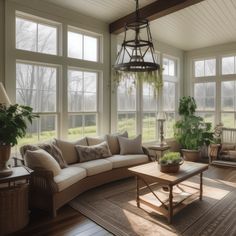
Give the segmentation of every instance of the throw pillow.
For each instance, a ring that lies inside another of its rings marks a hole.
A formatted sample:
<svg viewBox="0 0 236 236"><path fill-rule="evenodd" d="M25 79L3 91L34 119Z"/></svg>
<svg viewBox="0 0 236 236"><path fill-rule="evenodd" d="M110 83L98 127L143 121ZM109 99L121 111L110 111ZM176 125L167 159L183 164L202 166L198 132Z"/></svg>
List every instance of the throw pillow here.
<svg viewBox="0 0 236 236"><path fill-rule="evenodd" d="M49 153L42 149L40 149L38 150L32 151L28 150L26 151L25 158L26 165L30 168L34 170L36 168L42 168L46 170L52 171L54 176L60 175L61 169L58 163L57 162Z"/></svg>
<svg viewBox="0 0 236 236"><path fill-rule="evenodd" d="M72 164L78 162L78 158L77 153L75 149L75 145L80 145L87 146L87 140L86 138L82 138L82 139L72 142L66 141L55 139L56 143L56 146L61 150L62 154L62 155L64 159L68 164Z"/></svg>
<svg viewBox="0 0 236 236"><path fill-rule="evenodd" d="M112 155L110 151L109 147L106 141L105 141L101 143L96 145L91 146L87 146L77 145L75 147L78 153L80 162L85 162L98 159L110 157Z"/></svg>
<svg viewBox="0 0 236 236"><path fill-rule="evenodd" d="M49 144L50 143L46 144L39 144L38 147L46 151L47 152L57 161L61 168L65 168L68 167L68 166L66 162L63 158L61 150L55 145L53 144Z"/></svg>
<svg viewBox="0 0 236 236"><path fill-rule="evenodd" d="M142 149L142 137L143 136L139 135L137 137L133 139L129 139L124 137L118 136L118 138L120 146L120 153L121 155L132 154L144 154L143 150Z"/></svg>
<svg viewBox="0 0 236 236"><path fill-rule="evenodd" d="M128 133L126 130L124 133L118 134L120 133L112 134L107 134L105 137L109 147L112 154L113 155L120 154L120 147L118 139L118 136L124 137L128 138Z"/></svg>
<svg viewBox="0 0 236 236"><path fill-rule="evenodd" d="M41 149L37 146L35 145L22 145L24 146L20 147L20 151L21 155L23 158L24 160L25 156L27 150L33 151Z"/></svg>
<svg viewBox="0 0 236 236"><path fill-rule="evenodd" d="M99 144L105 141L104 137L96 137L98 138L87 137L88 146L91 146Z"/></svg>

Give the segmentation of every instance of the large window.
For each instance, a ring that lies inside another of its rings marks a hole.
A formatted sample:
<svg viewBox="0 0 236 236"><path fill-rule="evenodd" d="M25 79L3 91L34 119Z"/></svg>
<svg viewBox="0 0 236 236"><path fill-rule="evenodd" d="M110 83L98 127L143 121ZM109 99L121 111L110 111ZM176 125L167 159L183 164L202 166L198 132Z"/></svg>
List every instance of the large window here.
<svg viewBox="0 0 236 236"><path fill-rule="evenodd" d="M16 48L19 49L35 52L57 55L58 53L58 27L49 23L39 23L35 20L30 19L16 16Z"/></svg>
<svg viewBox="0 0 236 236"><path fill-rule="evenodd" d="M99 124L102 123L100 117L104 115L99 112L103 103L103 93L99 93L98 90L103 88L102 77L104 68L101 61L102 55L101 44L103 41L102 35L94 32L90 32L85 29L79 29L66 24L66 18L64 19L63 26L67 31L62 30L62 23L46 19L21 12L16 11L15 16L15 47L12 49L11 62L16 64L16 70L8 73L14 75L16 71L16 81L16 90L15 94L16 102L23 105L31 106L34 112L39 114L40 118L33 121L33 124L28 126L27 136L20 140L20 145L27 143L35 143L39 141L49 140L55 137L66 139L77 139L84 136L95 136L100 134ZM67 45L60 40L67 38ZM81 68L81 60L84 60L83 64L83 68ZM27 54L27 62L25 58Z"/></svg>
<svg viewBox="0 0 236 236"><path fill-rule="evenodd" d="M57 67L47 66L18 61L16 64L16 102L23 105L31 106L36 113L40 114L40 118L33 121L33 123L28 129L27 135L24 139L20 140L20 143L34 143L40 140L47 140L52 138L56 136L57 128Z"/></svg>
<svg viewBox="0 0 236 236"><path fill-rule="evenodd" d="M178 82L177 59L165 56L163 59L164 70L162 95L158 94L151 85L141 80L136 80L133 78L126 78L119 86L117 90L117 100L118 120L117 125L118 131L122 131L127 130L133 136L137 133L142 133L142 138L144 142L154 141L158 139L159 135L157 119L157 115L159 110L163 109L166 113L167 119L165 123L165 137L170 138L174 136L173 127L176 116L176 99L178 99Z"/></svg>
<svg viewBox="0 0 236 236"><path fill-rule="evenodd" d="M194 73L195 77L200 77L215 76L216 74L216 60L215 58L211 58L211 59L200 60L196 60L194 63Z"/></svg>
<svg viewBox="0 0 236 236"><path fill-rule="evenodd" d="M209 58L205 59L195 60L193 64L194 68L193 73L193 83L194 81L193 94L196 101L197 107L197 109L196 114L204 118L205 122L210 122L214 127L216 120L215 121L216 103L216 83L217 79L216 66L216 58Z"/></svg>
<svg viewBox="0 0 236 236"><path fill-rule="evenodd" d="M99 37L97 37L85 34L80 32L79 30L70 28L68 32L68 57L85 60L92 61L96 62L99 61L99 50L98 52L99 46L98 48L99 41Z"/></svg>
<svg viewBox="0 0 236 236"><path fill-rule="evenodd" d="M136 135L136 86L134 86L134 80L132 79L127 79L123 81L122 81L119 86L117 90L117 102L118 116L117 129L119 132L128 131L129 136L132 137Z"/></svg>
<svg viewBox="0 0 236 236"><path fill-rule="evenodd" d="M143 108L142 127L143 141L149 141L156 140L157 136L156 118L157 116L157 94L155 94L153 87L146 83L144 83L143 86Z"/></svg>
<svg viewBox="0 0 236 236"><path fill-rule="evenodd" d="M78 70L70 69L68 72L68 103L69 123L68 121L69 126L68 135L69 139L72 139L85 136L95 136L97 133L97 89L98 73L94 72L90 72Z"/></svg>

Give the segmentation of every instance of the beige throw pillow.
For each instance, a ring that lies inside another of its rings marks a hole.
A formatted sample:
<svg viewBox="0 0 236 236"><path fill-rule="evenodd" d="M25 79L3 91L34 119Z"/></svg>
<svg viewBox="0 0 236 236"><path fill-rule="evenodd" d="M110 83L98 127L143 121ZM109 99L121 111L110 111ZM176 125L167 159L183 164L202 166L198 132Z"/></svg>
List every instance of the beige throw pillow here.
<svg viewBox="0 0 236 236"><path fill-rule="evenodd" d="M87 137L88 146L91 146L99 144L105 141L105 138L103 137L99 137L95 138L91 137Z"/></svg>
<svg viewBox="0 0 236 236"><path fill-rule="evenodd" d="M133 139L129 139L124 137L118 136L118 138L120 146L120 153L121 155L132 154L144 154L143 150L142 149L142 137L143 136L139 135L137 137Z"/></svg>
<svg viewBox="0 0 236 236"><path fill-rule="evenodd" d="M80 145L87 146L87 140L86 138L82 138L82 139L72 142L55 139L57 147L61 150L62 154L62 155L64 159L68 164L72 164L78 162L78 156L75 147L75 145Z"/></svg>
<svg viewBox="0 0 236 236"><path fill-rule="evenodd" d="M118 139L118 136L124 137L128 138L128 133L126 130L124 133L120 134L119 133L113 134L107 134L105 137L109 147L112 154L113 155L120 154L120 147Z"/></svg>
<svg viewBox="0 0 236 236"><path fill-rule="evenodd" d="M33 151L27 150L25 154L25 159L26 165L30 168L34 170L36 168L42 168L46 170L52 171L54 176L60 175L61 169L58 163L57 162L49 153L42 149L41 149Z"/></svg>
<svg viewBox="0 0 236 236"><path fill-rule="evenodd" d="M112 156L111 152L110 151L109 147L106 141L105 141L101 143L96 145L90 146L85 146L77 145L75 146L78 153L80 162L85 162L98 159L105 158Z"/></svg>

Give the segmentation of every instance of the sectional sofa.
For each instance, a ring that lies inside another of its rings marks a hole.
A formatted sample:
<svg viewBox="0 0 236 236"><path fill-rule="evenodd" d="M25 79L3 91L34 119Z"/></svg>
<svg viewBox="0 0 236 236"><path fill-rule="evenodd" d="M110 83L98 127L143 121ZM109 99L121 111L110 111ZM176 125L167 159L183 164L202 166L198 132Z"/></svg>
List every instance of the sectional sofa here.
<svg viewBox="0 0 236 236"><path fill-rule="evenodd" d="M53 162L54 168L55 166L54 160L41 158L37 159L38 156L34 157L35 154L39 155L41 151L34 151L43 148L44 145L38 146L26 145L21 148L21 153L25 160L25 165L34 170L31 180L30 189L30 205L34 208L39 208L50 212L55 217L59 208L80 194L87 190L109 182L121 179L126 178L132 175L127 169L129 167L149 162L150 160L147 149L141 147L141 151L135 148L135 145L131 143L127 145L127 149L132 148L126 153L121 150L120 143L117 135L107 135L102 138L84 138L74 142L70 142L56 139L51 143L57 147L62 155L64 164L57 161L60 165L60 167L56 166L56 170L50 167ZM81 162L76 148L80 146L92 148L105 142L109 146L110 153L109 157L103 158L98 158L94 160L90 160ZM38 160L43 163L37 163ZM125 141L127 137L122 140Z"/></svg>

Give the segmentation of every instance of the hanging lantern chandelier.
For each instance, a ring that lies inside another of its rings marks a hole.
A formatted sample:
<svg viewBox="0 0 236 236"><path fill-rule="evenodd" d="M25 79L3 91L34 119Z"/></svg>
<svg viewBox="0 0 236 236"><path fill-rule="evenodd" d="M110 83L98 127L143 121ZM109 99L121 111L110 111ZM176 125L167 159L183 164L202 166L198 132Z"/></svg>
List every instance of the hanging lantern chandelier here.
<svg viewBox="0 0 236 236"><path fill-rule="evenodd" d="M114 68L116 71L127 72L150 72L160 70L160 65L156 62L150 29L148 20L140 18L139 11L139 5L138 0L136 0L136 18L134 22L125 24L125 33L123 42L115 63ZM129 39L127 34L128 30L134 32L134 38ZM142 37L146 39L142 39Z"/></svg>

